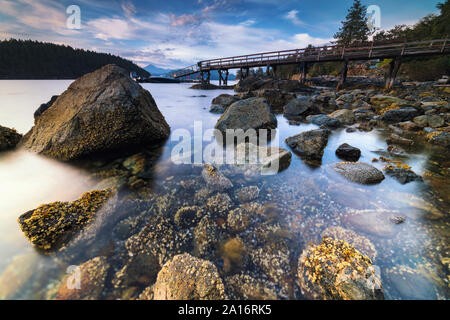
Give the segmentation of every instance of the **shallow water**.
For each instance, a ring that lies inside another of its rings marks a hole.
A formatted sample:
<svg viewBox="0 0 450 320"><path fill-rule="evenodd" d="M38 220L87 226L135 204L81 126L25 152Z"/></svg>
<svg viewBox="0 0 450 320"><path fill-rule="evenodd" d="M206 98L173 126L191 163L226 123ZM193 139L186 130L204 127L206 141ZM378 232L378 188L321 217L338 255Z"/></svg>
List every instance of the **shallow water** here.
<svg viewBox="0 0 450 320"><path fill-rule="evenodd" d="M355 231L371 240L378 252L373 264L380 267L386 299L449 299L449 223L448 214L450 206L448 190L450 179L448 154L433 150L419 144L413 149L408 151L409 157L401 160L412 167L413 172L424 176L426 183L413 182L402 185L388 175L380 185L364 186L354 184L336 176L326 169L328 165L339 161L335 154L336 147L345 142L362 150L361 161L369 163L377 156L373 151L386 148L385 133L381 130L348 133L343 129L333 131L324 153L321 168L310 167L294 154L289 168L274 176L269 176L251 182L261 188L259 203L270 202L277 205L279 218L294 236L299 250L309 241L318 242L323 231L330 226L341 226ZM53 270L54 277L41 282L39 275L29 275L25 272L22 280L28 282L14 297L40 299L51 297L46 286L60 279L66 269L56 265L47 257L35 252L18 227L16 220L19 215L43 203L74 200L82 193L92 189L98 181L89 175L89 168L57 162L22 150L0 153L0 274L14 258L18 259L29 253L42 264L48 264L47 270ZM213 128L219 116L208 112L212 99L222 93L232 93L232 90L188 90L189 84L143 84L151 93L170 126L172 134L178 129L187 129L194 139L194 121L201 121L204 130ZM0 81L0 125L14 127L21 133L25 133L33 124L33 113L40 104L48 101L51 95L63 92L71 81ZM191 176L194 169L170 166L168 171L154 169L151 182L156 186L170 185L171 181ZM283 139L298 133L316 128L313 124L290 125L287 119L279 114L277 136L272 143L288 149ZM170 138L160 151L155 168L170 161L171 150L177 142ZM387 222L392 215L406 216L406 221L398 225ZM247 183L237 178L231 181L238 187ZM359 214L357 221L348 217L352 214ZM379 162L373 164L381 169L384 165ZM396 271L403 270L411 277ZM379 222L380 212L384 220Z"/></svg>

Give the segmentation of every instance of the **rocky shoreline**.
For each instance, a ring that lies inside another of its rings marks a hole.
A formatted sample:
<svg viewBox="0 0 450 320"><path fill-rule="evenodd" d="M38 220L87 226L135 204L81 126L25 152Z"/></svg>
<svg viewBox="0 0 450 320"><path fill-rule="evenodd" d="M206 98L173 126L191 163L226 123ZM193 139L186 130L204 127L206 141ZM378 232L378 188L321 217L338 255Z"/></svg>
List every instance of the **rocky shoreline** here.
<svg viewBox="0 0 450 320"><path fill-rule="evenodd" d="M399 263L397 268L381 268L374 262L381 256L391 258L390 253L375 246L372 239L380 236L388 247L406 223L420 223L409 213L393 211L388 205L367 211L360 203L371 203L377 197L364 188L368 185L384 185L385 175L394 177L401 184L425 181L400 160L419 142L448 154L450 149L450 87L418 86L397 88L387 93L375 88L335 90L303 86L298 81L249 78L235 86L236 95L223 94L212 101L211 112L224 114L217 121L216 128L222 131L231 128L275 130L278 126L276 114L281 114L293 124L312 123L320 127L287 138L286 143L292 152L282 148L270 151L257 164L227 165L175 165L168 159L161 162L157 143L167 138L170 129L149 92L133 82L117 67L107 66L74 82L67 91L39 110L33 129L25 135L19 145L48 156L67 161L114 151L126 145L146 145L140 152L99 163L89 171L99 186L70 203L58 202L43 205L20 216L19 223L26 237L52 261L47 265L28 263L38 270L54 270L77 263L81 271L81 291L67 288L68 276L40 278L41 283L51 282L41 294L46 299L374 299L392 298L388 292L405 290L404 274L415 274L424 278L432 276ZM321 167L323 154L334 131L343 128L348 132L386 130L388 148L370 163L360 161L361 151L345 142L336 149L336 155L344 161ZM308 180L304 172L289 176L283 174L296 155L309 165L323 172L313 180ZM413 204L428 214L431 220L444 218L445 206L437 207L419 198ZM15 290L1 284L8 282L16 261L0 275L0 298L15 298ZM279 173L270 182L261 175L261 170L275 160L280 162ZM20 138L11 131L1 131L0 138L8 141L8 148L13 148ZM349 206L335 201L334 194L350 195L354 204ZM391 274L390 281L384 283L381 276ZM16 291L26 284L21 281L16 284ZM437 297L446 294L428 289ZM381 163L386 166L381 170L374 166ZM247 150L249 144L235 146ZM160 180L151 180L156 172ZM324 228L331 220L335 225ZM129 131L131 122L136 131ZM362 235L353 229L364 230Z"/></svg>

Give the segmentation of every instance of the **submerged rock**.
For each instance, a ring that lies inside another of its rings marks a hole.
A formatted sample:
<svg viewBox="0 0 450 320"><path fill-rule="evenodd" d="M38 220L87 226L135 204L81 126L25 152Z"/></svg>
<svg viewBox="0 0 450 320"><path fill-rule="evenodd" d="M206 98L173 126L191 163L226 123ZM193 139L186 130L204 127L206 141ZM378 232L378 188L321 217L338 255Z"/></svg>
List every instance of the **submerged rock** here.
<svg viewBox="0 0 450 320"><path fill-rule="evenodd" d="M338 147L336 151L336 155L340 158L344 160L351 161L358 161L361 155L361 150L355 147L350 146L346 142Z"/></svg>
<svg viewBox="0 0 450 320"><path fill-rule="evenodd" d="M241 299L248 300L274 300L278 299L277 292L275 286L275 284L264 280L260 280L256 279L249 275L245 274L235 274L235 275L225 278L225 285L229 294L230 299L237 300Z"/></svg>
<svg viewBox="0 0 450 320"><path fill-rule="evenodd" d="M54 104L37 118L35 125L24 137L22 142L25 147L33 151L61 160L71 160L90 155L160 141L168 137L170 129L163 116L158 109L150 93L129 77L127 71L114 65L107 65L96 71L85 75L73 82L65 92L56 100Z"/></svg>
<svg viewBox="0 0 450 320"><path fill-rule="evenodd" d="M7 300L14 299L25 286L32 281L33 276L37 270L37 266L39 262L39 256L35 253L27 253L15 257L6 267L0 274L0 300Z"/></svg>
<svg viewBox="0 0 450 320"><path fill-rule="evenodd" d="M208 164L207 163L202 171L202 176L207 185L210 190L215 191L223 191L232 188L233 186L232 182L226 177L216 168L211 165Z"/></svg>
<svg viewBox="0 0 450 320"><path fill-rule="evenodd" d="M384 299L383 289L380 277L376 273L370 258L364 255L344 241L325 237L320 245L311 245L306 248L301 255L298 262L298 281L303 295L309 299L336 300L377 300Z"/></svg>
<svg viewBox="0 0 450 320"><path fill-rule="evenodd" d="M399 145L403 145L410 146L414 144L414 141L410 139L404 138L394 133L392 134L391 134L389 138L386 139L386 142L390 145L394 144Z"/></svg>
<svg viewBox="0 0 450 320"><path fill-rule="evenodd" d="M154 296L154 300L222 300L227 298L222 280L219 275L216 267L211 262L196 258L187 253L175 256L171 261L166 263L158 274L156 283L153 288Z"/></svg>
<svg viewBox="0 0 450 320"><path fill-rule="evenodd" d="M402 184L405 184L414 181L423 181L422 177L418 175L410 169L406 168L397 168L390 166L388 166L384 171L386 175L393 177Z"/></svg>
<svg viewBox="0 0 450 320"><path fill-rule="evenodd" d="M307 160L317 161L321 162L324 150L324 149L328 142L328 138L330 131L326 129L318 129L305 132L289 137L285 140L288 145L295 153L299 155L303 158Z"/></svg>
<svg viewBox="0 0 450 320"><path fill-rule="evenodd" d="M249 129L254 129L258 131L258 129L275 129L277 126L277 120L271 112L270 107L265 99L261 98L251 98L238 101L229 106L226 111L218 120L215 126L216 129L220 130L225 138L226 130L229 129L241 129L245 132Z"/></svg>
<svg viewBox="0 0 450 320"><path fill-rule="evenodd" d="M340 162L332 165L332 168L337 172L345 177L350 181L362 184L367 184L367 185L380 183L385 178L382 172L373 166L369 164L361 162Z"/></svg>
<svg viewBox="0 0 450 320"><path fill-rule="evenodd" d="M236 191L236 195L240 202L242 203L249 202L258 198L259 197L260 189L256 186L247 186L249 187L244 187Z"/></svg>
<svg viewBox="0 0 450 320"><path fill-rule="evenodd" d="M96 214L100 209L113 194L111 189L87 192L74 202L56 202L43 205L20 216L18 220L21 229L29 240L40 249L48 250L53 249L69 240L71 236L93 220Z"/></svg>
<svg viewBox="0 0 450 320"><path fill-rule="evenodd" d="M105 283L109 267L106 257L96 257L86 262L79 266L79 270L73 270L73 274L67 276L63 278L61 286L59 288L55 299L62 300L92 300L101 299L101 295L104 288Z"/></svg>
<svg viewBox="0 0 450 320"><path fill-rule="evenodd" d="M15 129L11 129L1 126L0 127L0 152L3 151L9 150L15 148L16 146L20 141L22 137L22 135L18 133Z"/></svg>

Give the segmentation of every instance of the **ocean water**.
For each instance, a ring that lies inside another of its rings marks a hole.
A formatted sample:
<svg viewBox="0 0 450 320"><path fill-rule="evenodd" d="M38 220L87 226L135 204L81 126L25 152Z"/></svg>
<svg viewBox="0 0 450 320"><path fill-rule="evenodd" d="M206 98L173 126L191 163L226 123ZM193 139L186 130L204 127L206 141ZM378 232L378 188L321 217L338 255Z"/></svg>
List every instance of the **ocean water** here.
<svg viewBox="0 0 450 320"><path fill-rule="evenodd" d="M327 169L330 164L340 161L335 154L336 147L345 142L362 150L360 161L371 163L373 158L380 157L374 151L386 148L386 133L378 129L368 132L347 132L343 129L337 129L330 136L320 168L310 167L294 154L289 168L274 176L268 176L252 183L259 185L261 190L259 201L263 203L271 202L278 206L278 214L283 221L283 228L287 229L298 243L299 252L309 242L319 242L323 231L330 226L340 226L354 231L372 242L377 252L374 264L379 267L387 299L449 299L449 214L450 209L449 182L449 156L419 143L408 152L408 157L401 160L425 178L425 183L413 182L402 185L388 175L382 183L372 186L357 185L335 176ZM99 181L91 176L89 167L60 162L20 149L13 151L0 153L0 298L12 298L45 299L54 297L51 292L65 274L66 266L56 263L52 258L34 249L20 230L16 219L22 214L44 203L75 200L83 193L95 187ZM171 128L172 135L159 150L155 167L170 162L172 149L179 141L172 136L180 129L188 131L195 140L194 121L200 122L203 130L213 128L220 115L208 113L212 99L222 93L232 93L232 90L189 90L190 84L142 84L152 95ZM47 102L52 95L62 93L72 81L49 80L21 81L0 81L0 125L15 128L21 133L26 133L33 126L33 113L41 103ZM284 141L289 136L316 128L314 124L291 125L282 115L278 115L277 135L271 143L290 150ZM156 186L193 174L192 168L173 169L173 165L167 170L155 170L151 183ZM18 270L10 281L2 283L2 273L14 271L15 265L36 264L43 266L34 270ZM390 216L403 216L407 219L401 224L386 224ZM240 187L244 182L232 179L233 184ZM348 218L352 214L358 214L359 220ZM383 164L376 161L375 166L381 169ZM384 220L380 222L380 214Z"/></svg>

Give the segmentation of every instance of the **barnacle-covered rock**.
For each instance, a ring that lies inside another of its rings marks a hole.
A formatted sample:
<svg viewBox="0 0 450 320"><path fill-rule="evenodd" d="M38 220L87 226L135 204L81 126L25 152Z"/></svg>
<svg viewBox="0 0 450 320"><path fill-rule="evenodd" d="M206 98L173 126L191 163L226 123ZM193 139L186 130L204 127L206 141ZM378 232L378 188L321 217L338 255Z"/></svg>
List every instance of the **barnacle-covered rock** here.
<svg viewBox="0 0 450 320"><path fill-rule="evenodd" d="M303 295L308 299L337 300L364 300L383 299L384 297L382 284L380 278L376 273L370 258L364 255L344 241L330 238L324 238L321 244L317 245L311 244L305 249L299 259L298 266L298 281Z"/></svg>
<svg viewBox="0 0 450 320"><path fill-rule="evenodd" d="M71 274L63 278L61 285L56 296L56 299L61 300L87 300L102 299L101 295L103 290L109 267L106 257L95 257L74 269Z"/></svg>
<svg viewBox="0 0 450 320"><path fill-rule="evenodd" d="M15 129L11 129L1 126L0 127L0 152L14 148L19 142L22 137L22 135L18 133Z"/></svg>
<svg viewBox="0 0 450 320"><path fill-rule="evenodd" d="M206 164L202 172L202 176L208 187L209 188L214 191L223 191L233 187L233 185L231 181L216 168L212 165Z"/></svg>
<svg viewBox="0 0 450 320"><path fill-rule="evenodd" d="M81 229L92 221L99 210L113 193L111 189L97 190L84 193L78 200L71 202L56 202L42 205L35 209L27 212L18 218L19 225L27 238L40 249L49 250L54 248L70 239L73 234Z"/></svg>
<svg viewBox="0 0 450 320"><path fill-rule="evenodd" d="M158 274L157 280L153 289L155 300L222 300L227 298L222 280L219 275L216 267L211 262L196 258L187 253L175 256L171 261L166 263Z"/></svg>
<svg viewBox="0 0 450 320"><path fill-rule="evenodd" d="M261 280L255 278L247 274L235 274L224 279L226 289L230 299L237 300L241 299L246 300L274 300L278 299L277 291L274 283L269 281Z"/></svg>

